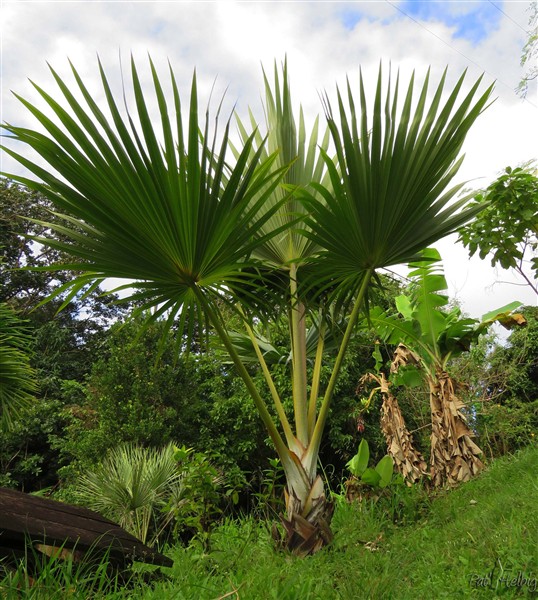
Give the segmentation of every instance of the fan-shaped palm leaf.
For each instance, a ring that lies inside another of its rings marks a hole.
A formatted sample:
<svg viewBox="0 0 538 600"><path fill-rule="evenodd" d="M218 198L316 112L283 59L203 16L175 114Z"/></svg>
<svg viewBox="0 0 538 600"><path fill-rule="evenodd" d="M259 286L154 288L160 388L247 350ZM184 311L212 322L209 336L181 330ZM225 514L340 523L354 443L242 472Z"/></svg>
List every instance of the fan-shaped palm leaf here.
<svg viewBox="0 0 538 600"><path fill-rule="evenodd" d="M65 224L47 224L51 229L61 232L68 241L38 240L62 249L80 260L53 268L68 268L84 272L65 287L77 293L89 280L98 282L108 277L136 280L138 291L132 297L142 302L141 310L155 307L154 318L167 313L172 318L201 313L200 294L209 302L221 297L223 289L240 288L247 298L251 292L245 268L256 245L266 240L259 232L273 211L261 213L260 209L284 171L272 169L275 156L269 156L259 164L260 148L250 160L253 138L248 139L233 168L224 176L229 123L227 124L219 148L209 138L207 118L204 133L200 133L198 114L196 76L192 82L188 128L183 124L180 96L172 71L170 77L174 98L173 107L167 105L161 83L152 62L151 68L161 127L159 138L143 92L137 69L132 61L131 66L136 114L123 116L114 98L102 66L100 72L110 118L99 107L73 66L72 71L85 106L75 98L70 86L51 70L70 111L34 84L55 115L55 121L27 101L19 98L47 131L48 135L9 125L5 127L16 139L30 145L52 168L47 170L8 149L4 148L42 180L42 184L16 178L51 198Z"/></svg>
<svg viewBox="0 0 538 600"><path fill-rule="evenodd" d="M162 449L140 447L130 444L124 444L112 449L100 464L79 476L75 484L75 494L80 502L117 522L141 540L146 542L150 527L154 524L154 529L158 529L158 521L164 519L160 512L175 489L181 482L181 474L174 456L174 444L170 443Z"/></svg>
<svg viewBox="0 0 538 600"><path fill-rule="evenodd" d="M254 134L255 146L261 150L259 160L265 160L273 153L277 154L276 163L280 168L290 165L283 178L284 187L277 188L264 204L262 212L270 211L275 205L279 207L263 225L262 231L269 233L273 230L287 226L282 235L268 237L266 242L255 250L255 255L273 267L288 269L291 263L301 263L320 250L315 240L307 238L299 232L307 227L304 221L307 211L304 205L287 191L299 187L305 187L314 182L330 185L321 151L327 151L329 140L329 131L327 127L320 140L319 118L315 119L311 132L307 134L303 110L300 106L298 124L294 116L286 59L280 76L276 61L274 67L274 83L272 87L264 70L265 98L264 110L266 119L267 139L265 144L252 113L250 111L250 125ZM244 144L251 138L246 127L238 116L237 120L241 138Z"/></svg>
<svg viewBox="0 0 538 600"><path fill-rule="evenodd" d="M476 214L475 208L464 208L470 197L454 201L463 184L449 187L462 161L459 154L468 130L486 106L492 90L492 86L475 99L482 77L477 80L458 105L458 99L465 77L464 72L443 105L442 99L446 75L446 70L428 107L429 70L413 110L414 76L410 80L402 110L398 111L399 77L392 93L390 75L384 102L382 71L380 66L372 115L368 110L362 72L360 78L358 107L348 80L347 87L347 110L341 92L337 93L339 121L338 127L329 99L325 97L325 109L340 169L336 168L325 152L325 158L332 184L332 192L316 182L311 185L319 196L304 195L311 214L306 221L311 230L302 232L323 247L315 263L315 275L306 288L333 288L336 296L356 296L355 302L318 418L310 447L308 460L314 460L318 453L331 399L345 351L372 278L377 270L417 259L422 249L454 231Z"/></svg>
<svg viewBox="0 0 538 600"><path fill-rule="evenodd" d="M364 83L361 72L358 104L348 82L347 89L348 109L339 89L337 96L340 125L338 125L330 101L325 99L326 112L341 171L335 169L327 156L333 190L332 194L317 184L313 186L326 202L310 201L311 216L307 221L312 230L310 236L324 248L319 262L316 277L340 282L344 288L357 289L365 272L413 261L420 250L453 232L477 213L471 208L464 208L469 198L455 199L464 184L449 187L461 164L460 151L467 132L488 102L492 86L475 99L481 80L477 80L459 105L457 100L465 78L464 73L443 104L442 100L446 76L446 70L428 106L429 86L429 70L413 110L415 84L413 75L410 81L402 108L398 112L399 92L399 76L393 92L389 75L387 93L383 93L382 72L380 67L372 114L368 110Z"/></svg>
<svg viewBox="0 0 538 600"><path fill-rule="evenodd" d="M170 68L173 105L168 105L156 70L150 59L153 85L158 108L160 132L151 117L135 62L130 61L136 113L121 113L100 62L99 68L109 116L98 106L73 65L71 70L83 101L78 101L68 84L51 68L62 97L57 101L37 85L33 84L53 113L53 119L23 98L17 97L46 130L46 134L10 125L3 126L13 137L34 149L49 166L45 169L9 148L4 149L41 179L42 183L14 176L20 181L51 199L64 223L47 223L47 227L61 233L66 242L37 238L41 242L59 248L76 259L71 263L55 265L50 269L67 269L82 272L60 290L75 294L90 282L94 285L109 277L135 280L138 290L129 297L139 302L139 312L153 308L152 320L166 315L169 327L178 317L180 335L188 322L190 337L194 323L208 317L226 346L247 386L279 453L285 453L286 447L258 391L229 341L218 307L227 294L240 292L245 305L263 283L251 255L258 246L282 231L279 227L264 233L263 226L279 208L279 202L273 202L269 210L261 210L285 173L286 167L275 168L275 153L260 160L263 144L253 151L253 135L247 139L233 166L229 167L225 161L228 139L229 121L217 147L217 131L210 140L207 113L203 134L199 125L196 77L192 80L188 125L184 124L178 86Z"/></svg>

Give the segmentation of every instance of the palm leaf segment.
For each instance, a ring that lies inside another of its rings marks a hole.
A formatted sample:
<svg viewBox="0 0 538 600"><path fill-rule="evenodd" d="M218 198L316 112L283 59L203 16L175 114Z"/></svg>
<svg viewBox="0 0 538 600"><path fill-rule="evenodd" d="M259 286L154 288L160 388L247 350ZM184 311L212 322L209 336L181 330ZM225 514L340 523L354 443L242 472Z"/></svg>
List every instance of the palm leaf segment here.
<svg viewBox="0 0 538 600"><path fill-rule="evenodd" d="M364 273L415 260L419 251L452 232L476 214L472 208L463 209L469 198L453 201L464 184L449 187L463 159L458 157L465 137L473 123L486 106L492 86L475 100L481 77L477 80L461 102L457 102L464 81L465 73L442 104L446 70L428 107L429 71L416 102L413 97L415 84L412 76L402 107L399 112L399 76L392 92L390 75L384 100L382 73L380 68L372 114L368 111L364 84L361 72L358 107L348 82L346 108L343 94L338 90L337 98L340 126L336 124L335 115L329 100L325 98L325 109L341 172L335 169L331 160L326 156L333 193L314 183L314 188L323 196L325 203L310 200L311 216L307 221L312 230L311 236L324 248L317 273L318 281L322 276L352 290L356 289Z"/></svg>
<svg viewBox="0 0 538 600"><path fill-rule="evenodd" d="M285 61L280 74L275 61L274 70L274 91L264 70L265 96L264 108L266 120L267 138L265 145L252 111L250 111L250 126L254 132L255 144L259 152L259 160L264 160L276 153L276 165L281 168L289 166L283 178L284 186L280 186L268 199L261 210L265 212L279 207L263 225L262 231L269 234L274 230L286 227L285 233L278 236L269 235L267 241L256 249L255 255L269 266L288 270L291 263L302 263L320 250L316 241L303 236L302 232L309 228L304 221L308 211L302 202L298 200L292 192L296 189L306 187L313 182L322 183L327 187L331 185L321 152L327 151L329 142L329 131L327 127L320 140L319 118L315 119L310 135L307 135L303 110L300 105L298 126L294 116L288 76L287 61ZM244 145L251 137L245 124L237 117L239 132Z"/></svg>
<svg viewBox="0 0 538 600"><path fill-rule="evenodd" d="M70 88L51 67L52 73L64 98L59 102L33 83L56 117L51 119L23 98L18 97L44 128L48 135L10 125L4 126L16 139L30 145L58 173L58 177L8 148L3 148L44 182L39 183L19 177L15 178L51 198L65 224L46 224L68 241L40 240L77 258L71 263L51 267L84 272L66 286L75 294L90 281L97 283L108 277L136 280L139 291L133 294L145 310L155 306L154 319L168 312L170 323L180 312L184 323L185 316L201 309L200 294L211 304L222 295L222 290L241 289L247 297L250 292L249 275L244 272L256 244L266 241L257 233L278 206L262 213L260 209L282 176L283 170L273 169L275 156L260 157L263 148L252 151L253 137L248 138L233 167L228 170L225 159L228 142L228 122L218 148L216 138L209 139L207 114L203 135L199 127L196 76L192 80L188 125L184 125L179 92L172 70L170 76L174 102L168 107L160 80L150 59L151 70L161 129L158 138L135 64L130 61L137 119L127 110L125 116L117 105L101 64L99 68L109 116L98 106L73 66L72 71L85 105L76 99Z"/></svg>

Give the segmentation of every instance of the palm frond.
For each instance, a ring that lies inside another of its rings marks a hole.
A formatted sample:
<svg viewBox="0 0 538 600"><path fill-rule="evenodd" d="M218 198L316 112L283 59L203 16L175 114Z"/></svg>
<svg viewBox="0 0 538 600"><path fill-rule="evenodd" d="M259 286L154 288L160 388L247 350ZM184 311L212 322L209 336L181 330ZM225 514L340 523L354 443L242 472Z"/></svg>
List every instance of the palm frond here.
<svg viewBox="0 0 538 600"><path fill-rule="evenodd" d="M278 204L278 208L265 223L262 231L268 232L280 228L284 231L282 235L269 237L267 242L256 249L254 255L273 267L287 269L292 262L300 264L320 250L315 241L304 236L302 232L306 227L304 220L307 213L304 204L295 197L296 189L308 186L314 181L330 187L330 182L320 150L327 150L329 142L329 130L320 133L319 118L315 119L310 134L307 133L303 110L299 106L299 118L295 119L288 73L287 60L284 60L281 74L275 61L273 85L264 70L265 99L264 108L267 132L266 143L259 156L259 160L266 160L271 154L276 153L276 165L281 168L290 165L282 181L283 185L275 189L261 209L265 213ZM250 127L255 133L248 133L248 127L237 117L238 128L243 144L253 135L255 142L252 150L259 148L263 140L257 125L251 114Z"/></svg>
<svg viewBox="0 0 538 600"><path fill-rule="evenodd" d="M111 277L135 281L139 291L132 294L144 311L150 309L173 316L200 311L197 294L202 292L211 304L225 292L239 290L248 298L250 288L258 284L246 268L257 263L250 257L258 246L279 233L279 229L260 232L279 207L278 202L263 210L287 168L276 166L276 154L265 154L263 145L253 150L254 136L248 137L233 166L226 165L225 156L228 145L229 121L225 126L218 150L215 137L210 139L207 115L202 135L198 113L196 74L192 79L188 123L184 123L179 91L171 69L169 73L174 102L167 103L156 69L150 59L154 91L157 100L160 129L155 126L135 63L131 60L131 75L134 93L134 109L122 114L101 64L99 69L109 117L96 103L75 68L71 66L76 85L84 101L77 100L69 85L50 67L60 92L58 101L38 86L34 86L53 113L52 118L21 97L20 101L34 116L47 133L42 133L10 125L3 126L15 139L33 148L48 165L47 170L9 148L3 148L42 180L24 182L52 200L61 223L46 223L51 230L62 234L63 242L47 237L37 239L74 257L71 263L52 267L58 269L67 268L81 272L70 284L74 288L87 281L88 273L96 282Z"/></svg>
<svg viewBox="0 0 538 600"><path fill-rule="evenodd" d="M19 418L35 399L34 393L38 390L34 371L30 365L30 357L32 341L24 322L4 303L0 303L0 429L10 429L17 418Z"/></svg>
<svg viewBox="0 0 538 600"><path fill-rule="evenodd" d="M163 448L145 448L129 444L123 444L111 450L98 466L81 474L75 484L75 494L79 502L118 522L121 526L144 542L146 542L149 531L162 518L161 511L175 487L181 483L181 474L174 456L174 444L170 443Z"/></svg>
<svg viewBox="0 0 538 600"><path fill-rule="evenodd" d="M325 155L333 189L332 193L318 184L314 186L318 197L306 196L311 216L306 221L312 233L305 233L324 248L317 266L317 285L321 279L348 291L357 288L365 271L413 261L421 250L454 231L476 214L475 208L466 208L467 198L454 201L462 186L451 184L461 163L459 155L465 137L471 126L486 106L492 90L492 86L476 98L482 77L477 80L462 100L458 101L465 77L464 73L446 100L442 102L446 72L437 86L428 107L429 71L414 107L413 100L415 88L414 75L410 80L402 108L398 112L399 90L399 75L393 90L390 74L385 94L380 67L372 111L367 107L365 86L361 72L357 101L349 83L346 90L347 108L343 92L337 90L337 111L333 110L330 100L325 97L325 109L340 168L334 167L329 156ZM324 199L323 204L317 200L321 194ZM335 111L339 117L339 126L336 121Z"/></svg>

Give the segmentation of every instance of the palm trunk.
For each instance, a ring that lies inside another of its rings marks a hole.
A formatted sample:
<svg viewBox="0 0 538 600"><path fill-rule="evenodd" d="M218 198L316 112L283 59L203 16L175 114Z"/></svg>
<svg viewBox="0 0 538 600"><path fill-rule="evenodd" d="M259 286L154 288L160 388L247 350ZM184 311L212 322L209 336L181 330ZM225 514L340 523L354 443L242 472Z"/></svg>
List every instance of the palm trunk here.
<svg viewBox="0 0 538 600"><path fill-rule="evenodd" d="M334 504L327 500L324 491L324 486L321 478L318 474L311 485L306 498L301 498L289 484L286 491L286 517L282 516L281 521L285 531L283 536L275 536L280 547L298 556L307 556L315 553L325 546L331 543L333 536L330 526L334 510Z"/></svg>
<svg viewBox="0 0 538 600"><path fill-rule="evenodd" d="M290 265L290 290L291 294L290 317L292 348L293 391L295 426L297 434L295 446L301 448L301 456L292 450L288 450L283 463L287 481L286 498L286 517L281 517L281 522L284 528L284 535L280 536L274 529L274 535L280 546L297 555L304 556L313 554L332 541L333 535L330 528L334 505L325 495L323 481L316 471L321 438L325 425L336 382L348 344L367 290L373 269L366 272L362 283L355 300L321 405L316 419L316 405L317 395L315 391L307 402L306 367L306 334L304 306L297 295L296 266ZM321 374L321 362L324 342L320 341L317 349L311 390L318 391ZM319 335L323 335L322 328Z"/></svg>
<svg viewBox="0 0 538 600"><path fill-rule="evenodd" d="M432 420L431 449L430 463L432 479L434 486L453 485L469 480L483 469L484 465L478 456L483 453L471 439L474 435L467 425L465 416L461 411L465 404L456 396L454 383L447 373L443 371L438 371L435 378L429 378L431 416Z"/></svg>

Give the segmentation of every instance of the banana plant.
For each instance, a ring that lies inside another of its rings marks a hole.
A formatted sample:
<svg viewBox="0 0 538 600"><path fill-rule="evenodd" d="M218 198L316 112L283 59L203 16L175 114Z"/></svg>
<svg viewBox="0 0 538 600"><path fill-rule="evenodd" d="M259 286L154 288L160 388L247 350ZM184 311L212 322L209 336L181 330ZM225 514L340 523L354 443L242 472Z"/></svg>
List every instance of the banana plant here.
<svg viewBox="0 0 538 600"><path fill-rule="evenodd" d="M267 136L253 122L251 135L240 122L241 145L230 163L229 120L221 137L209 133L208 119L200 126L195 77L192 83L187 124L182 116L181 97L172 70L169 74L173 100L169 105L155 67L150 65L158 118L152 118L135 62L130 62L135 110L120 110L101 64L99 68L106 107L100 106L73 66L74 87L50 69L59 89L58 100L34 83L52 117L22 97L18 97L41 126L39 131L8 124L3 129L39 156L39 162L10 148L3 148L38 178L12 177L50 198L63 222L46 225L62 234L63 243L43 237L38 241L61 248L74 259L52 268L70 269L76 274L63 290L67 298L110 277L127 279L123 292L139 303L139 311L152 310L150 319L164 319L189 338L196 322L214 329L248 390L280 458L287 482L287 510L283 543L297 554L311 554L330 541L331 505L317 470L318 455L336 384L348 344L378 270L416 259L420 250L461 227L479 210L466 208L468 197L456 199L463 184L451 184L461 163L460 151L468 130L488 104L492 88L479 92L481 78L460 98L466 74L445 94L445 72L430 97L429 71L415 99L416 86L413 75L400 103L400 80L389 75L386 86L380 67L372 108L368 106L366 88L361 74L356 95L348 82L345 93L337 89L337 110L325 96L324 109L329 133L319 140L317 121L308 137L301 112L296 126L285 64L282 80L276 68L274 90L266 77ZM293 412L288 416L254 330L259 322L277 320L284 314L290 325ZM309 393L306 363L306 323L341 306L350 314L335 356L329 357L332 373L325 390L319 386L325 336L318 335ZM269 386L268 398L257 388L231 336L223 305L239 314ZM336 156L328 153L330 139ZM137 290L128 292L134 279ZM272 402L276 419L268 409Z"/></svg>
<svg viewBox="0 0 538 600"><path fill-rule="evenodd" d="M360 379L357 394L373 384L374 388L369 390L369 396L361 399L362 411L368 411L375 396L380 395L382 399L380 423L387 447L387 453L393 460L395 469L400 473L403 479L409 485L416 483L427 474L427 465L421 453L415 446L412 434L408 429L397 399L393 394L391 388L393 384L380 369L376 369L376 372L368 372ZM376 363L381 365L381 357L377 343L374 355L379 354L379 360L376 356ZM391 371L397 370L396 354L391 366Z"/></svg>
<svg viewBox="0 0 538 600"><path fill-rule="evenodd" d="M448 308L449 300L445 292L448 286L440 265L441 258L437 250L429 248L422 252L421 260L409 265L412 270L409 274L412 282L408 293L395 298L399 315L388 315L379 308L371 309L370 318L382 339L397 346L392 363L392 383L399 385L415 385L425 379L429 388L432 425L430 462L433 485L452 485L469 479L481 471L484 465L479 457L482 451L472 440L474 436L466 421L464 404L456 394L457 385L448 372L448 363L450 359L470 349L495 321L507 327L525 324L524 316L512 313L522 303L514 302L484 315L481 321L463 317L459 307Z"/></svg>
<svg viewBox="0 0 538 600"><path fill-rule="evenodd" d="M348 502L352 502L356 500L360 501L364 498L369 498L377 500L380 492L392 484L399 484L403 483L403 478L398 473L394 478L394 462L391 456L387 455L381 458L375 467L369 467L370 453L368 443L364 438L359 444L358 451L346 465L351 475L346 481L344 485L346 491L345 498ZM343 496L337 496L339 499Z"/></svg>

